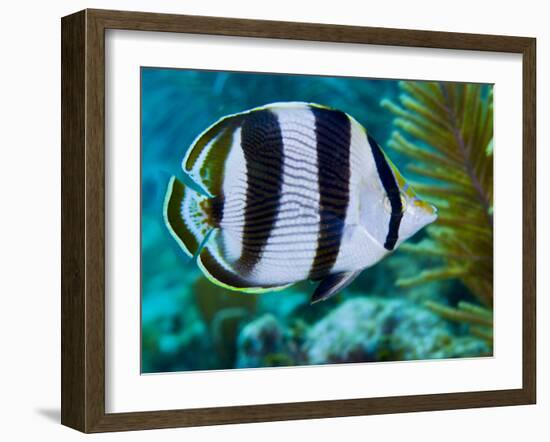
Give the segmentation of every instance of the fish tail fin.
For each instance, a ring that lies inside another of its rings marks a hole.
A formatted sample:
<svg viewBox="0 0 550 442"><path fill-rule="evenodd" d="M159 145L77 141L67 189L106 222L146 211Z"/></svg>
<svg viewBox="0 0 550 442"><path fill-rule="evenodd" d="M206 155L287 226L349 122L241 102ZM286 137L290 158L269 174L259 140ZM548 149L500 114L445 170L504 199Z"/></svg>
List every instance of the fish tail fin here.
<svg viewBox="0 0 550 442"><path fill-rule="evenodd" d="M273 290L273 287L257 287L238 272L228 260L223 239L222 230L219 225L221 205L218 197L210 198L194 191L173 176L169 181L164 204L164 216L166 225L171 234L182 249L189 257L196 257L198 266L206 277L212 282L220 286L231 290L253 293Z"/></svg>
<svg viewBox="0 0 550 442"><path fill-rule="evenodd" d="M220 218L218 198L209 198L196 192L185 185L175 177L172 177L169 182L166 194L164 206L164 217L166 225L171 234L186 254L190 257L194 257L200 250L210 231L214 228L218 227Z"/></svg>

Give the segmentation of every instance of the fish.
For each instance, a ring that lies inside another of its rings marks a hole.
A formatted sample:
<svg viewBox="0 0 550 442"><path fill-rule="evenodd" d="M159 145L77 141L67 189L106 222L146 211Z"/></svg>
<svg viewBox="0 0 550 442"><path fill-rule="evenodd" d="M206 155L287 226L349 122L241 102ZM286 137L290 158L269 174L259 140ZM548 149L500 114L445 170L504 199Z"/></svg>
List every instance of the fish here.
<svg viewBox="0 0 550 442"><path fill-rule="evenodd" d="M350 284L363 270L376 264L419 230L437 219L437 208L418 197L376 141L358 121L343 111L315 103L297 102L281 102L268 104L221 118L199 134L187 150L182 162L182 170L192 184L186 185L174 175L169 181L164 204L164 221L170 233L186 255L195 259L199 268L210 281L229 290L256 293L281 290L303 280L319 282L311 297L311 303L329 299Z"/></svg>

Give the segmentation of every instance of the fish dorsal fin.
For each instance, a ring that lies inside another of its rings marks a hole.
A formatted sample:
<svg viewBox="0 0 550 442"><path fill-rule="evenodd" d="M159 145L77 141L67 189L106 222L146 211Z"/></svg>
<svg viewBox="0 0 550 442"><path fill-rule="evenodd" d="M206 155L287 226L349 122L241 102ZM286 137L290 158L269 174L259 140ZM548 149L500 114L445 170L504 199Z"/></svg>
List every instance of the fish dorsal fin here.
<svg viewBox="0 0 550 442"><path fill-rule="evenodd" d="M335 273L328 276L320 282L312 296L311 301L312 304L317 302L326 300L333 296L353 282L356 277L361 273L361 269L360 271Z"/></svg>
<svg viewBox="0 0 550 442"><path fill-rule="evenodd" d="M253 113L265 110L277 110L306 108L310 106L322 106L301 102L283 102L268 104L247 110L239 113L228 115L218 120L197 136L187 151L182 163L183 170L189 175L204 194L210 197L219 195L223 181L224 167L233 144L240 141L235 135L239 132L239 128L246 117Z"/></svg>
<svg viewBox="0 0 550 442"><path fill-rule="evenodd" d="M235 133L239 127L246 113L240 113L238 114L230 115L220 119L200 134L191 145L186 154L183 160L182 167L207 196L212 197L220 194L223 178L224 165L232 147Z"/></svg>

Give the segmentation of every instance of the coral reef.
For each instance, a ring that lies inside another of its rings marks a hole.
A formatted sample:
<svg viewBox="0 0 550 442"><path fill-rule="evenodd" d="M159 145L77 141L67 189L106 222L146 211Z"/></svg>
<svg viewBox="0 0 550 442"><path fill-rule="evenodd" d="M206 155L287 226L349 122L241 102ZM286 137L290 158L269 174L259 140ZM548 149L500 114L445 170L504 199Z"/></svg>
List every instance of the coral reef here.
<svg viewBox="0 0 550 442"><path fill-rule="evenodd" d="M371 297L367 298L357 297L346 301L310 327L303 322L298 333L295 328L289 327L268 313L245 325L238 338L238 348L237 367L277 366L283 365L367 362L483 356L491 354L490 346L485 339L464 335L435 313L404 299Z"/></svg>
<svg viewBox="0 0 550 442"><path fill-rule="evenodd" d="M142 316L142 372L152 372L194 370L208 368L216 368L216 361L213 357L213 345L207 330L206 324L201 318L196 308L182 292L174 293L169 291L162 293L157 293L155 299L144 301L143 310L148 312ZM152 303L156 307L151 307Z"/></svg>
<svg viewBox="0 0 550 442"><path fill-rule="evenodd" d="M240 293L233 293L208 281L205 277L199 277L193 287L193 297L197 307L209 329L209 334L213 342L218 361L221 367L234 366L236 354L236 339L243 322L251 319L256 311L257 295Z"/></svg>
<svg viewBox="0 0 550 442"><path fill-rule="evenodd" d="M404 299L356 298L347 301L308 330L308 337L303 346L310 364L338 363L443 358L449 358L461 356L477 356L489 353L489 348L483 340L471 337L455 335L451 327L437 315Z"/></svg>
<svg viewBox="0 0 550 442"><path fill-rule="evenodd" d="M236 364L236 368L284 365L294 365L291 357L287 356L289 351L285 329L283 325L271 314L265 314L251 322L244 327L239 336L237 341L238 353Z"/></svg>

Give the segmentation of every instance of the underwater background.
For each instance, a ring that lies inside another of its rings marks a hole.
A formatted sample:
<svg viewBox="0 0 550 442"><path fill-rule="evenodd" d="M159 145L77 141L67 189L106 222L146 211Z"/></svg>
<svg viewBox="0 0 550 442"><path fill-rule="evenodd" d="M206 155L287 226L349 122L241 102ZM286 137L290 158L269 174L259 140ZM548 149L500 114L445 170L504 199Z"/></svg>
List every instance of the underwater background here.
<svg viewBox="0 0 550 442"><path fill-rule="evenodd" d="M483 85L276 74L243 73L154 68L141 68L142 237L141 284L142 344L141 373L340 363L492 356L492 215L492 85ZM168 182L174 174L185 183L190 183L180 167L184 154L197 135L221 117L280 100L314 102L345 111L365 126L421 197L437 205L440 215L436 224L424 229L375 266L367 269L345 290L327 301L309 305L315 285L306 280L280 292L257 294L234 293L210 283L172 238L163 220L163 204Z"/></svg>

